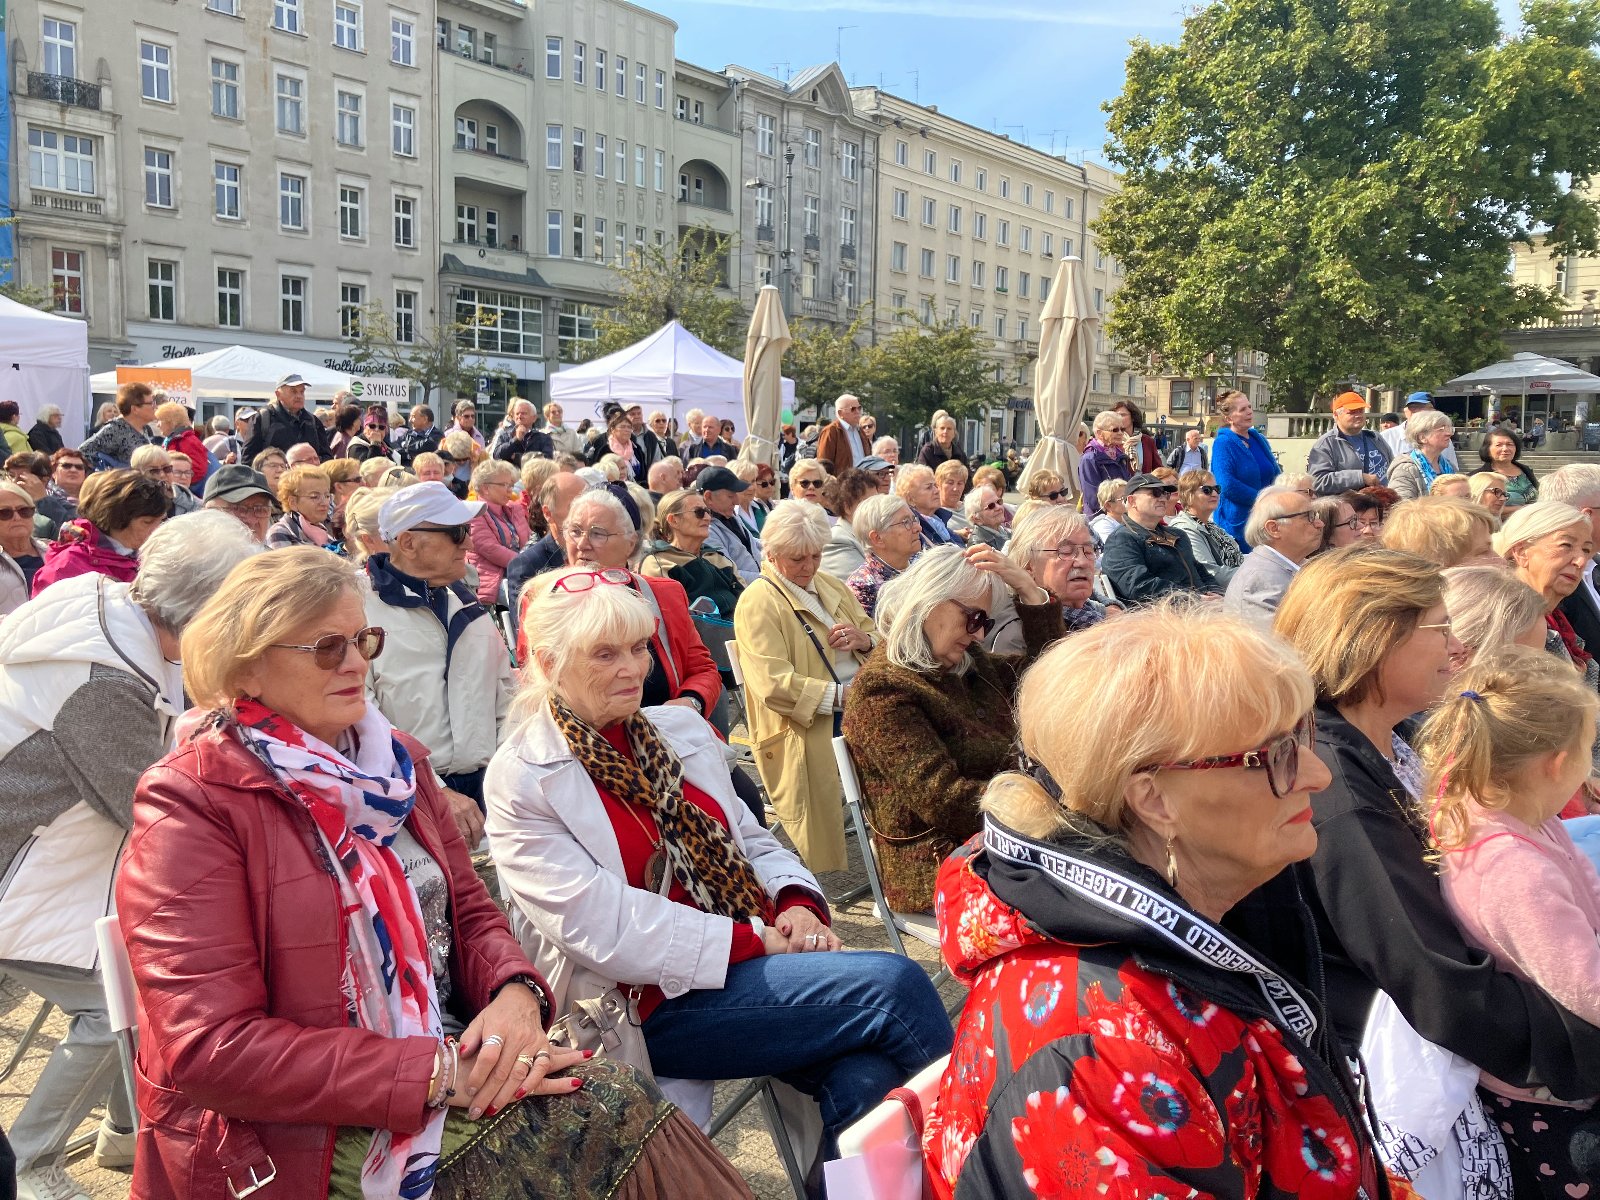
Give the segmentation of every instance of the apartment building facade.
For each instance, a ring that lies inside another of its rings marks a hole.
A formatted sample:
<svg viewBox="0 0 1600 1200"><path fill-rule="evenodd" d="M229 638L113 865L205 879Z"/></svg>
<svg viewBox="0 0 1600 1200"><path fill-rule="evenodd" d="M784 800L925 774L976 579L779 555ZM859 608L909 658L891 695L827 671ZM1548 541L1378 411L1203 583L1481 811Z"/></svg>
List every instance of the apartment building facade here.
<svg viewBox="0 0 1600 1200"><path fill-rule="evenodd" d="M437 294L433 208L427 199L435 157L431 122L424 118L435 86L428 25L431 6L418 0L210 0L179 6L159 0L133 0L113 7L88 0L19 0L10 7L17 277L54 290L57 309L88 322L92 370L195 353L241 343L342 369L349 359L346 337L363 305L382 302L406 331L431 318Z"/></svg>

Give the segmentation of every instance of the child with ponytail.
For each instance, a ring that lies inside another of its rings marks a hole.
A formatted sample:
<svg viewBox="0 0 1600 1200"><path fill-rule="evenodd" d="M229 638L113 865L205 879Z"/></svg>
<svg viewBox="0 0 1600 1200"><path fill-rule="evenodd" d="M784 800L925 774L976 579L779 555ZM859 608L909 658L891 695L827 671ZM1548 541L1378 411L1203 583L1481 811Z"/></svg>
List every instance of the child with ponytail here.
<svg viewBox="0 0 1600 1200"><path fill-rule="evenodd" d="M1505 971L1534 983L1577 1017L1600 1026L1600 875L1574 844L1557 815L1588 775L1600 699L1560 660L1544 652L1514 645L1488 652L1457 677L1453 692L1431 713L1420 735L1419 748L1427 774L1424 808L1441 869L1443 891L1461 930ZM1511 1153L1525 1155L1545 1197L1588 1196L1588 1185L1600 1185L1600 1125L1592 1112L1596 1099L1556 1099L1545 1089L1518 1089L1485 1074L1481 1082L1489 1117L1500 1125Z"/></svg>

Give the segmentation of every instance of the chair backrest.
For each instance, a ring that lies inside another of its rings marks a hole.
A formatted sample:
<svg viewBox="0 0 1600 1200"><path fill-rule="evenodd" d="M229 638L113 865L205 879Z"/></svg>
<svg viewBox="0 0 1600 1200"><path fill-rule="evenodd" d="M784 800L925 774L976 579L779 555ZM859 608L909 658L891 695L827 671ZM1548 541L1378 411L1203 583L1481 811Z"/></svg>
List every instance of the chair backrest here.
<svg viewBox="0 0 1600 1200"><path fill-rule="evenodd" d="M99 953L100 967L111 1029L115 1032L130 1030L136 1026L137 1010L135 989L131 966L121 932L118 915L112 914L98 919L95 923L95 935Z"/></svg>
<svg viewBox="0 0 1600 1200"><path fill-rule="evenodd" d="M893 952L901 954L906 953L890 907L885 896L880 872L865 813L860 781L844 736L835 736L831 741L846 804L846 813L856 833L868 885Z"/></svg>
<svg viewBox="0 0 1600 1200"><path fill-rule="evenodd" d="M744 686L744 679L741 662L739 648L736 641L729 639L725 643L730 669L736 685L742 690Z"/></svg>
<svg viewBox="0 0 1600 1200"><path fill-rule="evenodd" d="M734 672L737 680L738 675L731 663L729 647L733 638L733 623L718 619L698 616L693 616L692 620L695 628L718 670Z"/></svg>
<svg viewBox="0 0 1600 1200"><path fill-rule="evenodd" d="M924 1116L932 1107L949 1060L948 1054L923 1070L896 1093L908 1092L915 1096L915 1111L904 1097L894 1094L840 1134L840 1171L829 1163L829 1194L836 1194L835 1181L852 1185L847 1194L865 1200L922 1200L926 1173L921 1143Z"/></svg>

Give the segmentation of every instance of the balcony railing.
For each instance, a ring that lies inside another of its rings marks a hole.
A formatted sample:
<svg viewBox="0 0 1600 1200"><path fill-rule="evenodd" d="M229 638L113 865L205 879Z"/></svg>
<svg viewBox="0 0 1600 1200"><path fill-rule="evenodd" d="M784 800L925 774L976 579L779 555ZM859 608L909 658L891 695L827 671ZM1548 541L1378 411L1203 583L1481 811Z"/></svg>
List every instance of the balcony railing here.
<svg viewBox="0 0 1600 1200"><path fill-rule="evenodd" d="M36 208L47 208L54 211L67 212L85 215L104 215L104 203L98 199L84 199L35 191L31 193L31 205Z"/></svg>
<svg viewBox="0 0 1600 1200"><path fill-rule="evenodd" d="M804 250L815 251L820 251L820 235L808 233L803 236Z"/></svg>
<svg viewBox="0 0 1600 1200"><path fill-rule="evenodd" d="M1575 328L1590 327L1600 324L1600 312L1592 308L1571 310L1548 317L1537 318L1527 324L1524 328L1541 329Z"/></svg>
<svg viewBox="0 0 1600 1200"><path fill-rule="evenodd" d="M840 252L841 259L852 261L856 259L856 245L852 242L841 243Z"/></svg>
<svg viewBox="0 0 1600 1200"><path fill-rule="evenodd" d="M756 231L756 236L758 241L771 243L775 240L775 233L774 228L770 225L758 225Z"/></svg>
<svg viewBox="0 0 1600 1200"><path fill-rule="evenodd" d="M33 98L49 100L65 105L97 110L101 108L101 86L68 76L28 72L28 95Z"/></svg>
<svg viewBox="0 0 1600 1200"><path fill-rule="evenodd" d="M509 163L521 164L525 162L524 157L480 146L470 145L458 140L455 144L455 150Z"/></svg>
<svg viewBox="0 0 1600 1200"><path fill-rule="evenodd" d="M680 193L677 203L718 213L731 214L731 210L727 205L715 203L704 199L695 199Z"/></svg>

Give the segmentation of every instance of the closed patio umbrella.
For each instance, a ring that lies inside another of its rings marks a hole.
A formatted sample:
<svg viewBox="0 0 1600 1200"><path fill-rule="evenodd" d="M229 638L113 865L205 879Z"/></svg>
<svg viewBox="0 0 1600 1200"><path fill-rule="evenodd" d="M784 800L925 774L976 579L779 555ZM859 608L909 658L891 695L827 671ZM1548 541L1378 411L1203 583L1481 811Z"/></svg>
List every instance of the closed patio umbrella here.
<svg viewBox="0 0 1600 1200"><path fill-rule="evenodd" d="M777 470L783 401L782 358L792 341L777 287L765 284L759 292L746 340L743 383L743 395L747 433L738 455L739 459L756 463L765 462Z"/></svg>
<svg viewBox="0 0 1600 1200"><path fill-rule="evenodd" d="M1100 319L1090 300L1087 277L1080 257L1064 257L1058 266L1052 289L1041 316L1040 351L1036 367L1034 404L1040 436L1017 486L1022 491L1036 471L1049 470L1061 476L1074 498L1079 494L1076 431L1085 413Z"/></svg>

